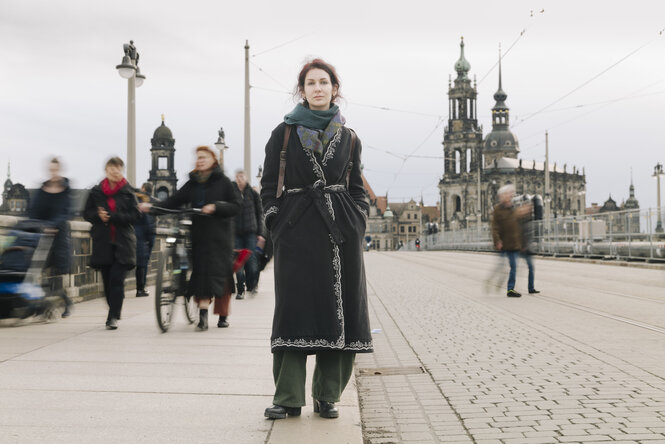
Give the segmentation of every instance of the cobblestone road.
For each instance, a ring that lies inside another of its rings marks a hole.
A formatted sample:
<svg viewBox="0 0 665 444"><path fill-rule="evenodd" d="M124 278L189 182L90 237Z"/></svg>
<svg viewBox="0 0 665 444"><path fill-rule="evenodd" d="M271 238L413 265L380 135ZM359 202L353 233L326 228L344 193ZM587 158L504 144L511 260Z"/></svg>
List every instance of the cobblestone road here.
<svg viewBox="0 0 665 444"><path fill-rule="evenodd" d="M375 253L365 255L376 353L358 357L358 384L366 443L425 442L523 443L594 442L665 442L665 271L545 260L537 261L536 286L543 292L536 296L526 294L521 298L506 298L504 289L489 289L483 281L497 259L492 255L443 252ZM526 293L525 263L519 261L518 289Z"/></svg>

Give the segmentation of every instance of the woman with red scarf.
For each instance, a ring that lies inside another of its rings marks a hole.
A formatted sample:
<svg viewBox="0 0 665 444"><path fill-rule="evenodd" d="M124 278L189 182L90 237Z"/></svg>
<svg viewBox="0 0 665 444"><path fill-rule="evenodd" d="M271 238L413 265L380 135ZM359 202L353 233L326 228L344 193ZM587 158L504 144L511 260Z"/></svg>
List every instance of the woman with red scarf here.
<svg viewBox="0 0 665 444"><path fill-rule="evenodd" d="M106 178L91 189L84 210L84 219L91 223L92 253L89 265L102 273L104 291L109 308L106 324L106 329L117 330L117 322L120 318L124 297L124 282L127 272L136 266L136 238L133 225L139 218L138 203L131 186L123 176L124 162L118 157L112 157L105 165Z"/></svg>

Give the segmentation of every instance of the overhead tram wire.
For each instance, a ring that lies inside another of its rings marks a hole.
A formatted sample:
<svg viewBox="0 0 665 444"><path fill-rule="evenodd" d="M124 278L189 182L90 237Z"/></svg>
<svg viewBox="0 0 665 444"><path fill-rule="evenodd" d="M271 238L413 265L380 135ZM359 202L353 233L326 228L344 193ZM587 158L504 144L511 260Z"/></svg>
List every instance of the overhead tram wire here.
<svg viewBox="0 0 665 444"><path fill-rule="evenodd" d="M280 44L252 55L250 56L253 58L266 53L270 52L274 50L290 44L294 42L304 38L311 35L315 34L315 32L310 32L296 38Z"/></svg>
<svg viewBox="0 0 665 444"><path fill-rule="evenodd" d="M520 120L511 126L511 128L515 128L522 123L543 112L589 84L627 59L659 38L665 30L665 29L659 32L657 36L633 50L611 65L573 89L556 100L525 118Z"/></svg>
<svg viewBox="0 0 665 444"><path fill-rule="evenodd" d="M509 47L502 55L503 60L508 55L513 48L522 38L526 33L530 26L526 26L528 27L524 27L516 39L512 43ZM488 71L477 83L479 85L490 75L499 64L498 60ZM537 14L542 14L546 11L542 8ZM533 9L531 12L530 18L536 17L534 14Z"/></svg>
<svg viewBox="0 0 665 444"><path fill-rule="evenodd" d="M646 86L642 87L627 95L611 100L576 106L571 108L579 108L589 106L602 105L592 110L574 117L558 123L553 126L548 127L548 131L559 127L601 110L618 102L626 100L644 97L661 94L665 94L665 91L660 91L644 94L637 94L640 92L665 81L665 77ZM523 153L544 144L544 140L538 143L539 144L532 145L522 150ZM542 135L544 131L538 131L540 132L533 133L521 139L526 140L539 135Z"/></svg>

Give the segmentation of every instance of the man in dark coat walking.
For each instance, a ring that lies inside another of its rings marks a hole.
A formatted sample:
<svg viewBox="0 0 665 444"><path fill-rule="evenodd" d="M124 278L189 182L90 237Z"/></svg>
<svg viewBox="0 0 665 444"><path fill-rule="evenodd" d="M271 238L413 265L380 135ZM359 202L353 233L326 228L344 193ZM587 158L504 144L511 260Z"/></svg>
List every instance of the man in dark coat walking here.
<svg viewBox="0 0 665 444"><path fill-rule="evenodd" d="M531 204L526 204L516 209L513 203L513 199L515 192L515 188L511 183L502 187L498 190L498 194L500 202L494 206L493 210L491 226L492 226L492 235L495 248L508 258L510 269L507 287L507 297L519 297L522 295L514 290L516 273L516 261L521 251L525 248L522 227L522 219L530 213L531 209ZM529 287L530 294L536 291L532 287L532 280L530 280Z"/></svg>
<svg viewBox="0 0 665 444"><path fill-rule="evenodd" d="M259 195L247 182L244 170L237 170L234 184L242 198L242 206L240 212L235 219L235 250L247 249L253 253L242 269L236 273L237 285L237 294L236 299L244 299L245 286L249 292L255 293L258 280L259 271L255 252L257 245L262 248L265 244L263 213L261 199Z"/></svg>

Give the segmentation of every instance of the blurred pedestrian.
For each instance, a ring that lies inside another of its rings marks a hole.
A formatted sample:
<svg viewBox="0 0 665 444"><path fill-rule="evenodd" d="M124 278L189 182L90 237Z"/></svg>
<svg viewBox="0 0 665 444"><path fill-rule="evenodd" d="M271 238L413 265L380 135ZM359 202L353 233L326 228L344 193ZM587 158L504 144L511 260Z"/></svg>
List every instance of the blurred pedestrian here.
<svg viewBox="0 0 665 444"><path fill-rule="evenodd" d="M535 289L535 267L533 257L535 251L534 226L536 220L542 219L542 198L536 195L530 198L525 196L522 204L527 206L521 225L522 231L522 246L521 255L526 261L528 269L528 290L529 294L537 294L541 292Z"/></svg>
<svg viewBox="0 0 665 444"><path fill-rule="evenodd" d="M263 214L263 210L260 195L248 184L244 170L238 169L235 175L236 179L234 183L242 199L242 205L240 213L235 217L235 250L248 249L253 253L243 267L236 273L237 285L236 299L244 299L245 287L248 292L254 293L257 289L259 269L255 252L257 246L263 248L265 244Z"/></svg>
<svg viewBox="0 0 665 444"><path fill-rule="evenodd" d="M507 297L521 297L520 293L515 291L516 263L517 258L523 249L523 243L522 220L528 213L531 209L529 204L516 208L513 202L513 198L515 193L515 187L511 184L502 186L498 191L499 203L494 206L493 210L491 226L492 226L492 235L495 248L500 251L508 260L510 269L507 286ZM532 280L533 276L530 273L529 288L531 291L533 283Z"/></svg>
<svg viewBox="0 0 665 444"><path fill-rule="evenodd" d="M192 248L192 272L188 285L188 296L195 296L199 309L200 318L196 328L198 332L208 330L208 309L213 298L224 298L228 278L232 277L233 249L233 218L239 213L242 203L239 193L220 167L215 152L208 146L198 146L196 150L196 167L189 175L189 180L169 198L159 204L160 207L173 208L189 205L193 208L201 209L201 215L193 215L190 233ZM228 316L227 306L215 303L215 307L225 307L218 315ZM143 202L140 206L141 211L146 212L150 210L151 204Z"/></svg>
<svg viewBox="0 0 665 444"><path fill-rule="evenodd" d="M146 288L147 273L156 233L156 229L154 217L148 213L141 213L140 217L134 226L137 242L136 252L137 256L136 274L136 297L145 297L150 295ZM137 198L140 203L154 203L152 196L153 185L147 181L142 186L140 191L136 193Z"/></svg>
<svg viewBox="0 0 665 444"><path fill-rule="evenodd" d="M61 162L55 157L49 161L48 168L50 177L37 191L31 203L28 214L30 219L36 219L48 222L49 228L55 235L51 249L45 265L47 269L46 276L50 276L48 287L50 294L60 296L63 300L65 307L62 314L63 318L70 316L72 308L72 303L61 284L57 291L54 277L60 275L67 275L71 273L72 257L71 234L69 224L72 214L72 194L68 179L61 176Z"/></svg>
<svg viewBox="0 0 665 444"><path fill-rule="evenodd" d="M86 202L83 215L84 219L91 223L92 253L90 260L90 267L101 270L104 290L109 309L105 328L112 330L117 329L121 314L124 298L124 281L128 271L136 266L136 237L133 224L139 219L138 203L132 187L123 176L124 162L118 157L112 157L107 162L105 168L106 178L92 188Z"/></svg>
<svg viewBox="0 0 665 444"><path fill-rule="evenodd" d="M344 126L345 121L337 105L340 83L334 67L320 59L315 59L303 66L298 77L296 93L302 100L273 132L266 146L261 192L266 218L273 242L276 299L271 340L275 389L273 405L265 410L265 417L276 419L299 415L305 402L305 375L307 355L316 354L316 362L312 386L314 412L325 418L336 418L339 414L336 405L352 373L356 352L372 352L372 341L369 327L366 286L363 259L363 243L369 207L361 175L361 144L352 131Z"/></svg>

